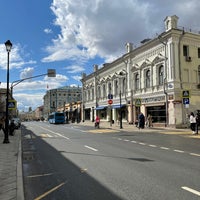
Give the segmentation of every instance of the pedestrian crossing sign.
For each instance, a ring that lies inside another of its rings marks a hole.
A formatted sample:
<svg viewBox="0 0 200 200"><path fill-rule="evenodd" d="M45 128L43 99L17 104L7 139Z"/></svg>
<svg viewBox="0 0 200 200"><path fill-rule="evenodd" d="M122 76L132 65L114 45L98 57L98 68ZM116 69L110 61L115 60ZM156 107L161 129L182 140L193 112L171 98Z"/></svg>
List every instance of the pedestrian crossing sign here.
<svg viewBox="0 0 200 200"><path fill-rule="evenodd" d="M8 109L11 110L16 110L17 105L17 101L13 100L9 100L8 103Z"/></svg>
<svg viewBox="0 0 200 200"><path fill-rule="evenodd" d="M190 98L190 91L188 90L183 90L182 93L182 98Z"/></svg>

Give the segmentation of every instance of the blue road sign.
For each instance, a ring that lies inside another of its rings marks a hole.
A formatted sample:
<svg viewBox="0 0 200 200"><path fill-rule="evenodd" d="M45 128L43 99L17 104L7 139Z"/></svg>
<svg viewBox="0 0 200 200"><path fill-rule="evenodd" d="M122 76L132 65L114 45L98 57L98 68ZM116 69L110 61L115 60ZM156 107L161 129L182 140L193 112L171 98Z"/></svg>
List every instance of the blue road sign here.
<svg viewBox="0 0 200 200"><path fill-rule="evenodd" d="M188 98L183 98L183 104L189 104L190 103L190 99Z"/></svg>
<svg viewBox="0 0 200 200"><path fill-rule="evenodd" d="M113 95L112 94L108 94L108 99L113 99Z"/></svg>

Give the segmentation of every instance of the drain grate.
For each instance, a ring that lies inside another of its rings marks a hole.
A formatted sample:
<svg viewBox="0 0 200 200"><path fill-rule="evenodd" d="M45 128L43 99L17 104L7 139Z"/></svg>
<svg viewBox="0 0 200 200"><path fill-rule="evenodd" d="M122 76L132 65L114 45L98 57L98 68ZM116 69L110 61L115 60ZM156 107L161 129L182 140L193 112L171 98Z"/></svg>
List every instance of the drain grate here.
<svg viewBox="0 0 200 200"><path fill-rule="evenodd" d="M36 158L35 152L23 152L23 160L25 161L29 161L37 159Z"/></svg>

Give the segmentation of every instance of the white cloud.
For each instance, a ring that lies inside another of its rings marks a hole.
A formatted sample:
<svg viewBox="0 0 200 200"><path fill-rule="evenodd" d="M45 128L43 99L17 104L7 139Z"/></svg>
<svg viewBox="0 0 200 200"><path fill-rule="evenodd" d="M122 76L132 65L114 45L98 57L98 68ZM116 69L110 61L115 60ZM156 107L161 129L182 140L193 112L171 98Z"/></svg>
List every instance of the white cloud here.
<svg viewBox="0 0 200 200"><path fill-rule="evenodd" d="M29 111L27 110L30 106L33 110L36 108L41 105L43 105L43 99L44 93L36 93L32 94L22 93L17 93L16 95L15 93L15 98L17 101L17 107L19 111Z"/></svg>
<svg viewBox="0 0 200 200"><path fill-rule="evenodd" d="M74 66L69 66L64 68L67 70L67 73L79 73L84 71L85 70L84 67L83 67L76 65L72 65Z"/></svg>
<svg viewBox="0 0 200 200"><path fill-rule="evenodd" d="M23 51L23 47L19 44L14 44L16 45L13 45L11 50L10 57L10 63L9 68L12 69L17 68L15 69L20 68L26 64L34 64L37 62L33 60L29 60L27 61L23 59L26 57L26 56ZM7 52L4 44L0 44L0 68L6 70L7 68Z"/></svg>
<svg viewBox="0 0 200 200"><path fill-rule="evenodd" d="M43 30L45 31L44 32L48 34L52 33L52 30L47 28Z"/></svg>
<svg viewBox="0 0 200 200"><path fill-rule="evenodd" d="M166 1L154 0L127 0L123 2L120 0L116 0L111 3L107 0L87 0L78 1L70 0L66 1L62 0L54 0L51 6L51 8L56 17L54 24L59 27L61 31L52 41L51 45L47 46L46 51L48 52L48 56L43 59L43 62L49 62L70 59L75 60L86 60L92 58L98 55L106 60L112 61L115 58L125 52L125 42L132 42L136 45L139 45L140 41L146 38L153 37L158 33L164 31L164 25L163 21L166 16L176 14L180 19L180 26L191 26L200 30L200 26L198 20L200 16L199 12L200 4L199 0L193 0L189 1L185 0L170 0Z"/></svg>
<svg viewBox="0 0 200 200"><path fill-rule="evenodd" d="M24 68L20 74L20 79L24 79L30 77L34 76L33 75L34 69L33 67L26 67L28 68Z"/></svg>

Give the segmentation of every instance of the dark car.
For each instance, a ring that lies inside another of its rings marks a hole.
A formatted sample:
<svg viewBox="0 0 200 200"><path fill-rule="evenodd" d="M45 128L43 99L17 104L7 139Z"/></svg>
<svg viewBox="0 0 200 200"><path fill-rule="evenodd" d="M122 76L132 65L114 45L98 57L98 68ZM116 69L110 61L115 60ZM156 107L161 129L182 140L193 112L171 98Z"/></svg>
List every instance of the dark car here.
<svg viewBox="0 0 200 200"><path fill-rule="evenodd" d="M19 118L12 118L13 122L14 120L15 127L16 129L20 128L21 124L21 122Z"/></svg>

